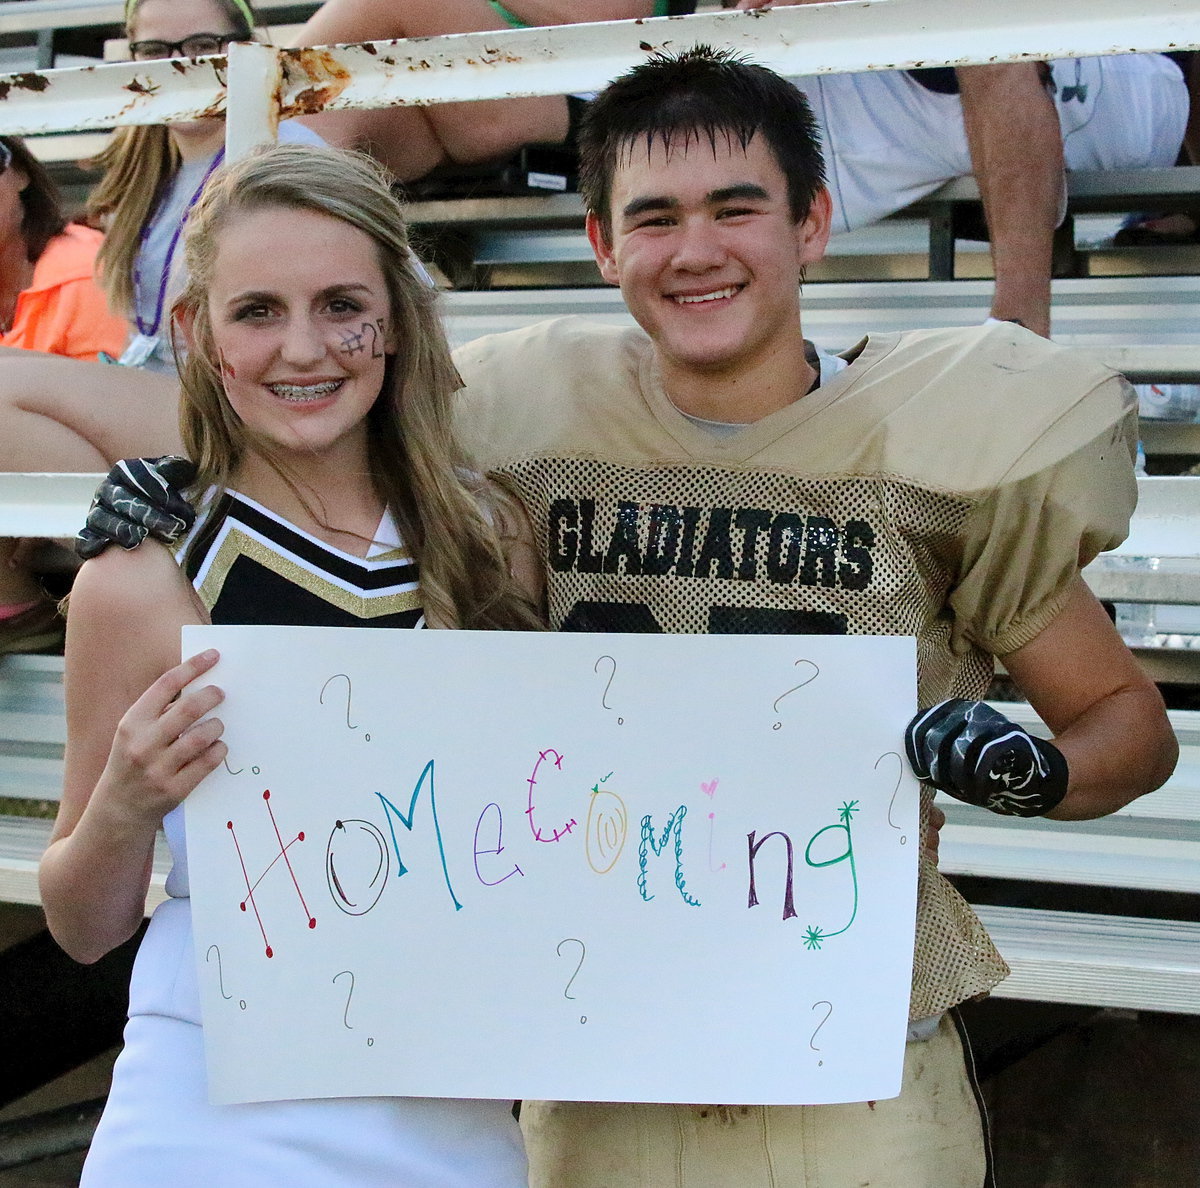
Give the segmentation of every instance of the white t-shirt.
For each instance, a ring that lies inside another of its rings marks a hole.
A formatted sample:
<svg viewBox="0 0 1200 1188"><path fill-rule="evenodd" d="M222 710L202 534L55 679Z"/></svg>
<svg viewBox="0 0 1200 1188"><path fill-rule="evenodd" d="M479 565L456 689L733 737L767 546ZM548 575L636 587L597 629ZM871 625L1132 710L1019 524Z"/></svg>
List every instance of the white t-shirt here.
<svg viewBox="0 0 1200 1188"><path fill-rule="evenodd" d="M826 163L827 183L833 200L835 233L862 227L883 218L928 195L947 181L972 174L972 165L959 95L930 92L904 70L796 77L792 81L806 93L819 127ZM1179 68L1167 57L1150 53L1051 61L1051 90L1062 133L1067 170L1104 170L1164 167L1175 163L1188 116L1188 92Z"/></svg>

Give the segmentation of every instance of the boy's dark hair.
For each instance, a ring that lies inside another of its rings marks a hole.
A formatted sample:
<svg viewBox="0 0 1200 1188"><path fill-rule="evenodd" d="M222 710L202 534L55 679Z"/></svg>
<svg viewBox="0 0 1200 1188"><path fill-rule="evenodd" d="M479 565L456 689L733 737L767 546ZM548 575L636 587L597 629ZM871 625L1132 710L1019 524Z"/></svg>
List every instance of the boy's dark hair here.
<svg viewBox="0 0 1200 1188"><path fill-rule="evenodd" d="M8 167L18 169L29 179L20 196L23 209L22 230L29 262L35 263L51 239L62 232L66 224L57 187L45 168L20 139L13 137L0 137L12 155L12 164Z"/></svg>
<svg viewBox="0 0 1200 1188"><path fill-rule="evenodd" d="M675 55L656 55L615 80L589 105L580 130L580 187L589 210L598 217L606 240L611 239L611 187L620 155L637 140L660 141L666 149L697 136L708 139L715 149L718 136L731 136L744 147L760 132L786 177L791 214L797 222L806 217L816 193L825 181L818 129L804 94L784 78L731 52L700 45Z"/></svg>

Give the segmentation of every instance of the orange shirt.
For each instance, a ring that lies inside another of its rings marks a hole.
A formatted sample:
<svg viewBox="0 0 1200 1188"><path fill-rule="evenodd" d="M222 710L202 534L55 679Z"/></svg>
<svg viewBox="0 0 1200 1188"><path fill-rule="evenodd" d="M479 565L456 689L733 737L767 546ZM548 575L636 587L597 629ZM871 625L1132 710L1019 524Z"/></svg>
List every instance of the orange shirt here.
<svg viewBox="0 0 1200 1188"><path fill-rule="evenodd" d="M112 314L94 277L94 260L103 238L99 231L71 223L62 233L51 240L35 264L31 286L19 294L12 327L8 333L0 336L0 346L21 348L94 361L101 350L117 358L122 352L129 334L126 321Z"/></svg>

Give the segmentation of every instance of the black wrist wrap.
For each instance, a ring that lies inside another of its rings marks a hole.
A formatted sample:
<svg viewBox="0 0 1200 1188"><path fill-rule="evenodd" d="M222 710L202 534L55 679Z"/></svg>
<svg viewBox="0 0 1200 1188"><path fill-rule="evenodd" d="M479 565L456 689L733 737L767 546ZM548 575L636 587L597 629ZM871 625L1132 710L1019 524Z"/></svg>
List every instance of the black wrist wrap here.
<svg viewBox="0 0 1200 1188"><path fill-rule="evenodd" d="M906 733L906 750L915 775L956 798L1000 814L1027 817L1046 815L1066 796L1069 772L1065 758L1052 743L1034 737L983 702L952 698L916 715Z"/></svg>

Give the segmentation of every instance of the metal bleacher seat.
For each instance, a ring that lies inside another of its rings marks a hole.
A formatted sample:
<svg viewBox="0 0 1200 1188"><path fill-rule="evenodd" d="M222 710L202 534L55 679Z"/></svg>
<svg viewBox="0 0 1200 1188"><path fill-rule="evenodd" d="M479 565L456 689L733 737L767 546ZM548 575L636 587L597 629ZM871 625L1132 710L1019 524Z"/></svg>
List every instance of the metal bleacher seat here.
<svg viewBox="0 0 1200 1188"><path fill-rule="evenodd" d="M521 195L414 201L408 209L410 221L434 240L452 237L460 258L456 263L464 278L474 268L474 279L485 287L497 272L512 278L550 265L591 264L591 254L583 232L584 208L578 194ZM869 279L953 279L956 273L955 248L962 246L954 212L978 207L980 193L973 177L956 178L886 222L832 238L828 262L812 269L810 280L853 279L846 266L849 257L870 257L875 263ZM1200 203L1200 165L1158 169L1071 173L1068 177L1068 221L1076 215L1132 211L1151 205L1157 210L1190 209ZM1153 272L1163 258L1143 253L1132 257L1135 272ZM1076 275L1087 275L1094 252L1083 252L1084 258L1071 261ZM897 257L907 258L898 269Z"/></svg>
<svg viewBox="0 0 1200 1188"><path fill-rule="evenodd" d="M0 815L0 903L40 904L37 876L37 864L49 838L51 823L50 814L61 793L63 750L66 738L62 683L63 659L57 656L0 656L0 800L7 808ZM169 861L163 842L159 841L147 910L151 910L164 896L163 886Z"/></svg>

